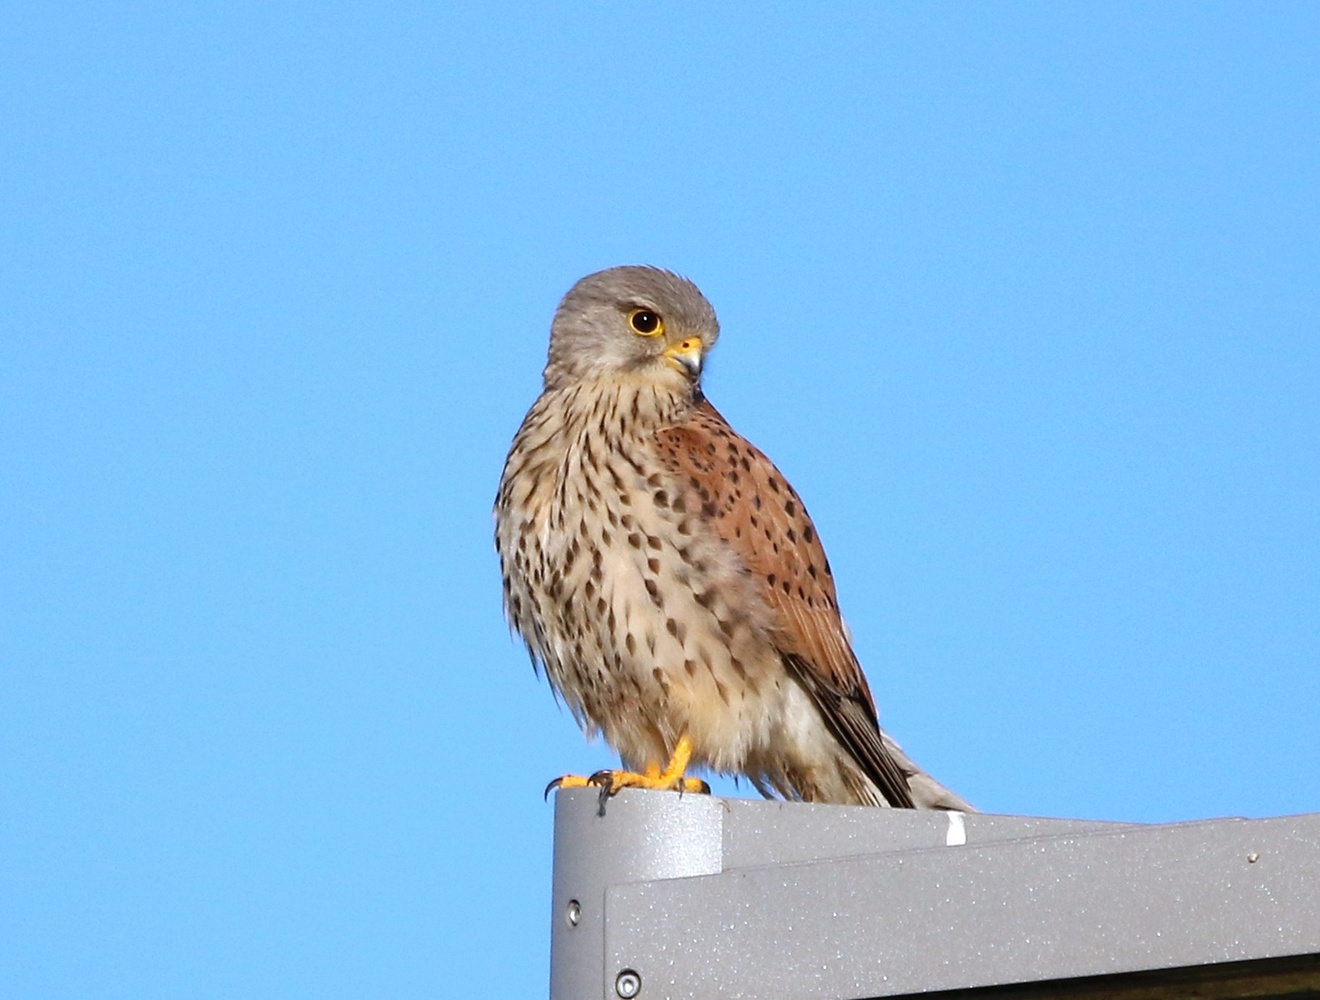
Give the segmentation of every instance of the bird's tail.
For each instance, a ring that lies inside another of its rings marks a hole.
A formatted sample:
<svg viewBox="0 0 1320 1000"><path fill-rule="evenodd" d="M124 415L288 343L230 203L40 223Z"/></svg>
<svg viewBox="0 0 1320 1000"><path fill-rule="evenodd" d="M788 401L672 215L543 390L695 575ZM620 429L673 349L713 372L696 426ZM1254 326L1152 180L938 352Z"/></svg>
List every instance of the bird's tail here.
<svg viewBox="0 0 1320 1000"><path fill-rule="evenodd" d="M916 764L890 735L882 730L881 734L883 745L893 757L906 777L915 807L919 809L936 809L977 812L976 808L960 796L937 781Z"/></svg>

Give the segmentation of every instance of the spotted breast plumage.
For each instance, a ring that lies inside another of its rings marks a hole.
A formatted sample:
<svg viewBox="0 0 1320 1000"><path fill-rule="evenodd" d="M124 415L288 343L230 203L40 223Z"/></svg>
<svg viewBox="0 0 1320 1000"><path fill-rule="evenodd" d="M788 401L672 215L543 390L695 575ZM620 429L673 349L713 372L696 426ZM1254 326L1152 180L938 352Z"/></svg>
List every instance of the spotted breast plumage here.
<svg viewBox="0 0 1320 1000"><path fill-rule="evenodd" d="M767 457L735 432L701 393L701 365L720 333L714 310L694 284L672 273L651 267L618 267L587 276L568 292L554 315L543 392L524 419L507 458L494 509L507 615L553 686L588 734L599 734L619 753L625 769L561 784L604 783L606 793L630 786L689 789L702 787L688 768L745 776L764 794L805 801L967 810L968 804L917 767L879 726L875 705L842 621L828 561L803 502Z"/></svg>

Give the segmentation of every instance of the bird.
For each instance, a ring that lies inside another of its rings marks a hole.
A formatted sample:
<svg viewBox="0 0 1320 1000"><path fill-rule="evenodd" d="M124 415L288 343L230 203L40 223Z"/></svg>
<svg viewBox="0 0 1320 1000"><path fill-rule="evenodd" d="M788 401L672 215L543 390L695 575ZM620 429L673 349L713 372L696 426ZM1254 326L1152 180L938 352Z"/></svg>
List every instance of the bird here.
<svg viewBox="0 0 1320 1000"><path fill-rule="evenodd" d="M879 725L876 705L842 619L831 569L818 534L799 495L764 453L735 432L705 396L701 374L721 331L714 308L693 282L666 269L638 265L609 268L583 277L564 295L553 316L542 390L513 438L497 491L493 515L506 616L551 687L589 737L603 736L624 767L558 779L550 787L599 787L602 802L623 788L710 791L694 770L745 778L765 797L816 803L973 811L968 802L920 769Z"/></svg>

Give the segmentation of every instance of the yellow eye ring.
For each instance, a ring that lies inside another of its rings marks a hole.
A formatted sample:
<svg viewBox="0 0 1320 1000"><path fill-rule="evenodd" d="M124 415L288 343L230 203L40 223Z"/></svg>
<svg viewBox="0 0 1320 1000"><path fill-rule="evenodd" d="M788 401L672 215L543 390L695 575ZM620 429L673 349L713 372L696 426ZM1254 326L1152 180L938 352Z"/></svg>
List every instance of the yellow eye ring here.
<svg viewBox="0 0 1320 1000"><path fill-rule="evenodd" d="M664 319L656 312L649 309L635 309L628 314L629 327L640 336L657 337L663 335L665 328Z"/></svg>

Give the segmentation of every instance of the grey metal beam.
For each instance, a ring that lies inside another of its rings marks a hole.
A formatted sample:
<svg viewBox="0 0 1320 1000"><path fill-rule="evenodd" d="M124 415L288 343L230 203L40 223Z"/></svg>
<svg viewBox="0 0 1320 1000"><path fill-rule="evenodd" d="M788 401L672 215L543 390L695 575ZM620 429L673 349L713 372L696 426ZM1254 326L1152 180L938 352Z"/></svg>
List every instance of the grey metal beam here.
<svg viewBox="0 0 1320 1000"><path fill-rule="evenodd" d="M610 800L603 817L591 790L572 790L556 797L551 999L616 998L639 982L639 1000L686 997L836 998L890 996L1320 953L1320 815L1153 826L791 804L628 791Z"/></svg>

